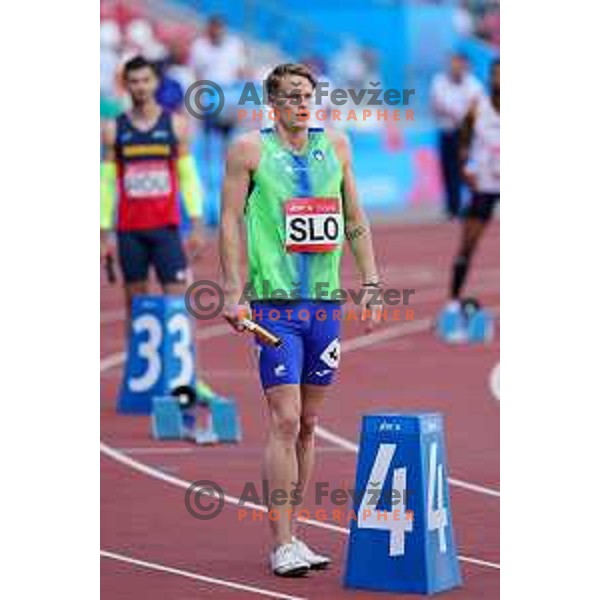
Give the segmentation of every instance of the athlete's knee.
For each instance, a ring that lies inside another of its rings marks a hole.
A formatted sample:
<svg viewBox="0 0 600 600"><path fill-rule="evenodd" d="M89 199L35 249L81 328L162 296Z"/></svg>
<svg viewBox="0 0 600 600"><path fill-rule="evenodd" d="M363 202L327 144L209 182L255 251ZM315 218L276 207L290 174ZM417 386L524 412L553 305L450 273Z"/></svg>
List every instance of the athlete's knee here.
<svg viewBox="0 0 600 600"><path fill-rule="evenodd" d="M300 429L299 436L304 440L308 439L314 436L315 430L318 423L318 419L317 415L313 414L309 414L307 415L302 415L300 423Z"/></svg>
<svg viewBox="0 0 600 600"><path fill-rule="evenodd" d="M278 440L287 445L294 446L299 436L301 428L299 416L293 413L286 413L279 415L273 415L272 420L272 432Z"/></svg>
<svg viewBox="0 0 600 600"><path fill-rule="evenodd" d="M461 249L461 254L465 255L469 259L474 251L484 230L485 224L478 221L474 221L468 225L465 234Z"/></svg>

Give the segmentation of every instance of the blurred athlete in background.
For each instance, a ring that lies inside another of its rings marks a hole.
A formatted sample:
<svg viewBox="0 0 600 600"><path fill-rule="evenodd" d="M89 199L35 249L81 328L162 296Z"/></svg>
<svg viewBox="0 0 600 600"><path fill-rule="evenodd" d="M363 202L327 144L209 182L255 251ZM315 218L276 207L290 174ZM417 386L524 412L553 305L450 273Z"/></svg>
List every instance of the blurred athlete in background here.
<svg viewBox="0 0 600 600"><path fill-rule="evenodd" d="M485 95L484 88L480 81L470 72L467 57L459 53L451 55L448 70L437 74L433 79L431 88L432 108L440 130L439 135L439 143L440 163L442 170L442 177L445 190L446 212L447 217L451 219L458 217L461 211L461 189L462 185L460 153L460 133L461 125L473 104Z"/></svg>
<svg viewBox="0 0 600 600"><path fill-rule="evenodd" d="M308 126L309 111L316 81L309 69L302 64L284 64L275 68L265 82L271 105L281 111L274 127L244 134L229 148L222 197L220 248L226 298L225 316L236 329L241 329L240 318L244 306L240 304L244 289L240 272L241 222L245 218L248 258L248 280L259 297L252 305L255 320L282 339L284 344L277 348L260 342L260 376L269 411L265 469L271 490L284 489L288 497L278 506L268 507L278 511L279 519L270 520L274 538L274 549L270 556L272 572L281 576L302 576L311 568L316 569L326 567L331 559L315 553L293 535L293 515L298 506L295 502L306 491L314 463L314 433L318 413L338 368L340 357L340 324L341 306L328 296L340 287L339 266L345 237L349 240L363 288L380 287L369 226L358 200L348 141L343 135ZM286 296L264 293L264 282ZM376 318L374 309L368 318Z"/></svg>
<svg viewBox="0 0 600 600"><path fill-rule="evenodd" d="M111 260L114 248L110 233L116 221L119 260L125 283L126 309L129 318L132 296L148 293L149 266L153 266L165 294L183 295L188 281L187 262L179 230L180 218L178 195L179 190L192 223L188 250L192 261L198 256L202 246L201 201L201 188L194 162L188 147L188 136L183 117L163 110L154 98L160 81L155 65L139 55L127 62L124 68L124 80L132 102L132 109L102 127L103 156L101 167L101 258Z"/></svg>
<svg viewBox="0 0 600 600"><path fill-rule="evenodd" d="M490 96L485 96L476 102L465 120L461 133L461 143L467 160L463 170L463 175L470 188L471 198L462 227L462 235L458 253L453 264L450 294L452 300L458 300L468 273L473 254L500 198L500 61L495 61L491 68L491 85Z"/></svg>

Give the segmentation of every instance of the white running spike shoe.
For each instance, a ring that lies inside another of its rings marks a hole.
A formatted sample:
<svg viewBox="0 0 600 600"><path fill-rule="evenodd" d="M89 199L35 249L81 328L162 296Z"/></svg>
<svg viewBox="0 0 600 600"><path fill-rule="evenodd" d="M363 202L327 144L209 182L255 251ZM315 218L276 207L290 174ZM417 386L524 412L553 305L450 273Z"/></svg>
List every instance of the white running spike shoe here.
<svg viewBox="0 0 600 600"><path fill-rule="evenodd" d="M305 575L309 570L311 566L307 561L300 557L294 543L289 543L278 546L270 555L272 571L276 575L286 577L300 577Z"/></svg>
<svg viewBox="0 0 600 600"><path fill-rule="evenodd" d="M331 564L331 559L326 556L317 554L313 551L303 542L293 536L292 543L295 547L297 555L303 560L309 564L311 569L320 570L327 568Z"/></svg>

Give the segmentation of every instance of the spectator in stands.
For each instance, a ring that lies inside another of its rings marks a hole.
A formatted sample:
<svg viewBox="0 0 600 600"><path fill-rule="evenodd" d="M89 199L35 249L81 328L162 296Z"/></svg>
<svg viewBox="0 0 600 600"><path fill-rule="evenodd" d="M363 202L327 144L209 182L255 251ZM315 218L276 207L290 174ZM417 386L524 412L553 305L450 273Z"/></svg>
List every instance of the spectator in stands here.
<svg viewBox="0 0 600 600"><path fill-rule="evenodd" d="M189 65L188 56L187 58L188 51L186 47L176 42L171 44L168 68L168 75L178 82L184 92L195 82L195 73Z"/></svg>
<svg viewBox="0 0 600 600"><path fill-rule="evenodd" d="M233 84L244 77L245 60L243 43L239 37L227 32L224 21L220 17L214 16L209 19L206 30L206 34L198 38L191 47L190 57L191 65L195 72L197 79L208 79L223 87Z"/></svg>
<svg viewBox="0 0 600 600"><path fill-rule="evenodd" d="M433 79L431 91L432 108L440 129L439 142L440 159L445 190L446 215L451 219L459 216L460 210L462 181L461 176L461 163L459 137L459 131L462 123L469 111L485 93L482 85L469 71L466 57L458 53L451 56L448 71L437 74Z"/></svg>
<svg viewBox="0 0 600 600"><path fill-rule="evenodd" d="M185 90L178 80L171 74L172 57L169 58L157 64L161 76L159 85L156 94L156 99L160 106L169 111L174 112L183 111Z"/></svg>
<svg viewBox="0 0 600 600"><path fill-rule="evenodd" d="M363 49L352 39L347 39L340 50L334 57L333 64L335 67L334 78L343 88L361 89L364 85L368 76L368 66L365 61Z"/></svg>
<svg viewBox="0 0 600 600"><path fill-rule="evenodd" d="M239 37L226 31L225 22L219 16L214 16L209 19L205 34L193 42L190 52L190 64L198 80L208 80L214 82L224 89L234 85L244 78L245 66L245 52L243 43ZM220 115L213 117L209 116L203 122L208 140L206 146L206 159L210 160L210 149L213 133L217 136L217 143L227 140L236 124L236 112L222 111Z"/></svg>
<svg viewBox="0 0 600 600"><path fill-rule="evenodd" d="M478 26L478 32L481 37L499 49L500 46L500 11L499 2L493 2L486 11Z"/></svg>
<svg viewBox="0 0 600 600"><path fill-rule="evenodd" d="M106 20L101 23L100 34L100 106L102 118L115 118L122 110L122 104L118 97L118 89L117 82L120 60L120 52L122 40L121 32L117 23L112 20Z"/></svg>
<svg viewBox="0 0 600 600"><path fill-rule="evenodd" d="M459 37L465 38L471 36L474 32L475 27L474 18L469 8L469 0L462 0L456 4L452 19L455 30Z"/></svg>
<svg viewBox="0 0 600 600"><path fill-rule="evenodd" d="M145 19L138 18L129 22L125 29L125 46L123 52L122 60L125 62L134 56L141 55L145 56L148 60L155 61L163 60L167 54L167 49L155 37L153 24Z"/></svg>

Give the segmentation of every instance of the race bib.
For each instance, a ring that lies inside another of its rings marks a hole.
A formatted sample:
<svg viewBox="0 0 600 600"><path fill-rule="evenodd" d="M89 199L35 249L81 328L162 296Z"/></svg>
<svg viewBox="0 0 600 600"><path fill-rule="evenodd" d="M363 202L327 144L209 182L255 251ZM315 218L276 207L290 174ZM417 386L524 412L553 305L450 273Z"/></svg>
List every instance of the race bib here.
<svg viewBox="0 0 600 600"><path fill-rule="evenodd" d="M329 252L337 249L340 244L340 238L342 230L342 218L339 198L292 198L285 203L285 228L286 248L287 252Z"/></svg>
<svg viewBox="0 0 600 600"><path fill-rule="evenodd" d="M162 197L171 194L171 178L167 163L163 161L141 161L139 162L126 164L124 175L124 186L126 194L132 198L143 198Z"/></svg>

